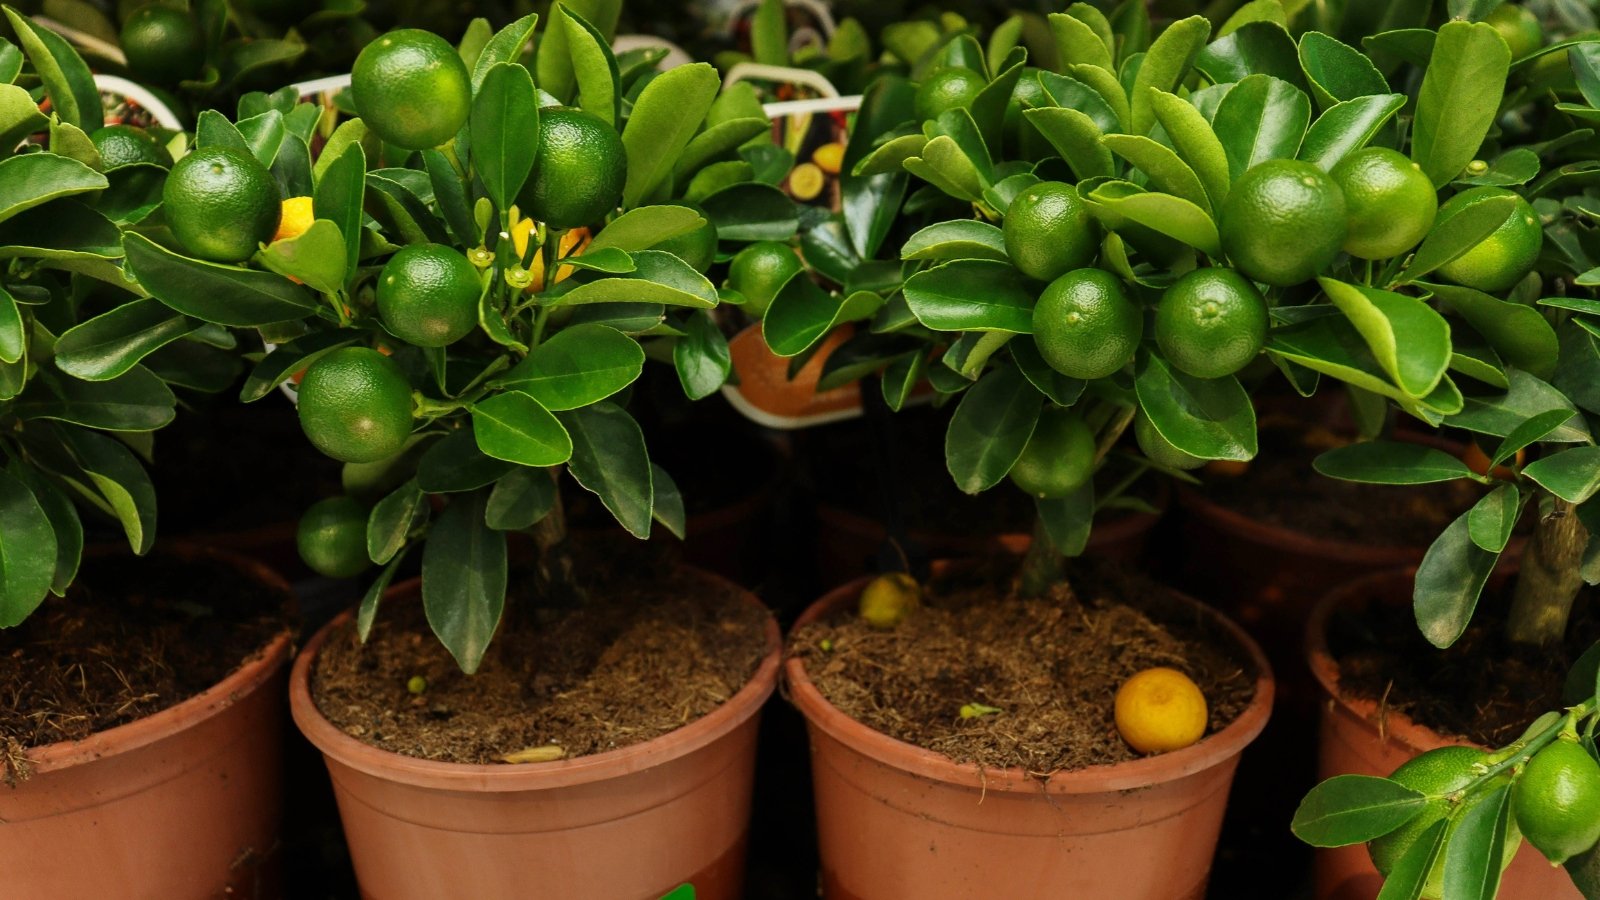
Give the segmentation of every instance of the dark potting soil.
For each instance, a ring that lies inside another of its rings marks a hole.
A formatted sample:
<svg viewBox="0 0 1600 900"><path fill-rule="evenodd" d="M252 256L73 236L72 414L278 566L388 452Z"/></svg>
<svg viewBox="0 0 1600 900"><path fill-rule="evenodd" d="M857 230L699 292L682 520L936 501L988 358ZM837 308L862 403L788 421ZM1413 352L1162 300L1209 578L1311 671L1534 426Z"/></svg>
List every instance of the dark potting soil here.
<svg viewBox="0 0 1600 900"><path fill-rule="evenodd" d="M1311 467L1314 458L1337 444L1331 433L1319 429L1309 445L1304 428L1268 427L1265 422L1259 432L1259 453L1242 475L1231 476L1197 473L1205 483L1200 489L1209 500L1257 521L1273 524L1303 534L1373 546L1427 547L1453 520L1475 503L1487 489L1465 480L1413 486L1372 485L1336 479L1319 474Z"/></svg>
<svg viewBox="0 0 1600 900"><path fill-rule="evenodd" d="M382 606L366 646L358 643L353 622L339 627L323 645L312 675L312 694L321 713L344 732L381 749L427 759L472 764L494 763L517 751L555 745L569 758L616 749L664 735L713 711L747 683L765 654L767 613L738 593L677 568L624 556L579 567L588 599L574 608L534 608L532 575L513 570L506 614L476 675L465 675L428 627L418 598ZM418 675L427 681L421 694L410 693L407 684Z"/></svg>
<svg viewBox="0 0 1600 900"><path fill-rule="evenodd" d="M954 759L990 767L1020 767L1039 775L1135 759L1139 755L1123 742L1115 727L1113 697L1126 678L1153 665L1177 668L1192 677L1208 700L1210 735L1233 721L1251 703L1257 674L1246 657L1216 626L1179 602L1168 589L1148 579L1108 567L1084 567L1043 597L1024 599L1015 595L1006 569L971 570L937 578L927 588L922 607L893 630L869 627L850 610L798 630L791 638L790 654L806 659L807 674L832 705L875 730ZM958 711L969 702L999 708L998 714L963 720Z"/></svg>
<svg viewBox="0 0 1600 900"><path fill-rule="evenodd" d="M159 712L209 689L254 656L287 627L286 604L289 598L282 592L243 575L224 562L203 558L187 560L157 555L145 559L109 558L86 560L77 581L64 598L51 597L23 624L0 632L0 778L8 782L27 775L26 750L61 741L78 740Z"/></svg>
<svg viewBox="0 0 1600 900"><path fill-rule="evenodd" d="M1410 603L1381 602L1395 598L1378 598L1361 615L1338 611L1329 619L1328 648L1340 667L1340 689L1348 695L1376 701L1382 709L1396 711L1444 735L1461 737L1485 746L1500 747L1514 741L1538 714L1563 708L1562 689L1573 662L1600 637L1600 610L1593 591L1587 588L1576 602L1566 641L1558 647L1535 648L1513 645L1504 637L1510 590L1486 590L1467 632L1451 647L1442 651L1429 644L1418 630Z"/></svg>

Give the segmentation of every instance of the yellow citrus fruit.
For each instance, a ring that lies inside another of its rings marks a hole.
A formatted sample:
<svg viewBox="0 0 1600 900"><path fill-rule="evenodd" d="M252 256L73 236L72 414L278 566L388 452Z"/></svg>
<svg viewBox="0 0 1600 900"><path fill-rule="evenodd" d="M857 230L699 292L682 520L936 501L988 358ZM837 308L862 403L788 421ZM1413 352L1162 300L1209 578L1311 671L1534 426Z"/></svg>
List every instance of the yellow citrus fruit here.
<svg viewBox="0 0 1600 900"><path fill-rule="evenodd" d="M1530 843L1557 866L1600 843L1600 764L1575 740L1559 738L1533 756L1516 782L1513 795L1513 813L1522 833Z"/></svg>
<svg viewBox="0 0 1600 900"><path fill-rule="evenodd" d="M1040 281L1052 281L1069 271L1091 265L1098 249L1097 228L1075 187L1059 182L1043 182L1029 188L1014 198L1006 212L1002 230L1007 255L1014 266L1026 275Z"/></svg>
<svg viewBox="0 0 1600 900"><path fill-rule="evenodd" d="M320 358L309 367L298 389L298 415L303 430L316 449L335 459L353 463L374 462L392 457L403 449L412 429L413 405L410 385L398 364L379 351L364 347L345 347Z"/></svg>
<svg viewBox="0 0 1600 900"><path fill-rule="evenodd" d="M360 573L371 565L366 540L368 512L359 502L348 496L325 498L312 505L301 518L297 530L297 546L302 559L314 572L329 578L348 578Z"/></svg>
<svg viewBox="0 0 1600 900"><path fill-rule="evenodd" d="M168 225L183 246L194 256L217 262L235 263L244 261L276 233L282 211L281 193L273 176L252 154L231 149L208 147L192 152L174 165L163 188L163 206Z"/></svg>
<svg viewBox="0 0 1600 900"><path fill-rule="evenodd" d="M937 119L939 115L948 110L969 108L986 84L982 76L974 70L958 66L953 66L940 69L930 74L917 88L914 100L914 110L919 120Z"/></svg>
<svg viewBox="0 0 1600 900"><path fill-rule="evenodd" d="M826 182L826 177L822 169L814 163L804 162L795 166L789 175L788 183L791 194L797 199L803 202L812 200L821 194Z"/></svg>
<svg viewBox="0 0 1600 900"><path fill-rule="evenodd" d="M727 286L746 297L745 310L754 317L762 316L773 299L790 278L800 272L802 265L794 250L787 245L776 241L760 241L752 244L740 251L733 259L730 265Z"/></svg>
<svg viewBox="0 0 1600 900"><path fill-rule="evenodd" d="M1136 442L1141 451L1152 463L1169 469L1184 470L1196 469L1207 464L1207 460L1191 455L1172 444L1154 425L1142 409L1137 413L1134 423L1134 431Z"/></svg>
<svg viewBox="0 0 1600 900"><path fill-rule="evenodd" d="M576 109L554 107L541 110L537 152L535 166L519 195L519 204L525 213L553 228L568 229L594 223L616 208L621 201L627 173L626 152L615 128L595 115Z"/></svg>
<svg viewBox="0 0 1600 900"><path fill-rule="evenodd" d="M1033 434L1009 474L1012 481L1025 492L1038 498L1059 498L1072 494L1093 476L1096 452L1095 434L1080 416L1070 410L1052 406L1042 412Z"/></svg>
<svg viewBox="0 0 1600 900"><path fill-rule="evenodd" d="M903 573L891 573L878 576L868 583L858 600L858 615L873 628L887 629L896 626L920 605L920 586L910 575Z"/></svg>
<svg viewBox="0 0 1600 900"><path fill-rule="evenodd" d="M1346 209L1342 193L1330 175L1314 165L1302 161L1278 159L1261 163L1247 171L1233 184L1223 205L1220 235L1224 251L1238 270L1254 281L1277 286L1296 285L1320 274L1338 254L1346 234Z"/></svg>
<svg viewBox="0 0 1600 900"><path fill-rule="evenodd" d="M351 72L351 97L361 118L382 140L406 150L421 151L449 142L466 122L471 106L471 85L467 69L458 52L439 36L419 29L399 29L379 37L361 51Z"/></svg>
<svg viewBox="0 0 1600 900"><path fill-rule="evenodd" d="M1428 828L1451 813L1452 806L1447 796L1468 786L1479 776L1478 765L1486 762L1489 754L1474 747L1448 746L1426 752L1402 764L1389 777L1396 782L1432 797L1416 816L1394 831L1368 843L1367 847L1370 858L1379 872L1387 876L1405 853ZM1442 900L1444 856L1435 862L1421 894L1427 900ZM1513 822L1508 832L1502 859L1502 869L1509 864L1521 843L1522 836ZM1459 817L1449 827L1452 831L1460 822Z"/></svg>
<svg viewBox="0 0 1600 900"><path fill-rule="evenodd" d="M379 276L376 294L377 309L385 327L398 338L420 347L444 347L460 339L475 329L478 323L478 303L482 286L478 271L459 251L445 245L432 243L404 246L388 260Z"/></svg>
<svg viewBox="0 0 1600 900"><path fill-rule="evenodd" d="M1188 272L1166 290L1159 303L1155 319L1155 337L1166 359L1179 370L1198 378L1218 378L1235 373L1254 360L1264 347L1268 325L1268 309L1265 299L1252 283L1229 268L1207 267Z"/></svg>
<svg viewBox="0 0 1600 900"><path fill-rule="evenodd" d="M831 175L838 175L841 169L845 149L842 143L834 141L822 145L812 154L812 161L824 172Z"/></svg>
<svg viewBox="0 0 1600 900"><path fill-rule="evenodd" d="M282 201L279 225L271 241L294 239L305 233L311 226L315 219L312 198L305 196L288 198Z"/></svg>
<svg viewBox="0 0 1600 900"><path fill-rule="evenodd" d="M1333 168L1331 174L1345 198L1348 232L1342 247L1346 252L1361 259L1386 259L1399 256L1418 244L1433 226L1438 210L1437 195L1432 182L1411 159L1390 148L1368 147L1349 154Z"/></svg>
<svg viewBox="0 0 1600 900"><path fill-rule="evenodd" d="M1142 671L1129 678L1118 690L1114 699L1116 725L1125 742L1139 753L1151 754L1175 751L1196 743L1204 736L1208 721L1208 711L1205 697L1197 685L1184 673L1169 667L1154 667Z"/></svg>
<svg viewBox="0 0 1600 900"><path fill-rule="evenodd" d="M1033 338L1041 355L1052 368L1069 377L1089 380L1106 377L1120 370L1132 360L1137 350L1143 327L1143 312L1127 295L1120 281L1110 274L1096 268L1081 268L1062 275L1045 288L1032 313Z"/></svg>
<svg viewBox="0 0 1600 900"><path fill-rule="evenodd" d="M198 78L205 63L205 40L200 28L192 15L182 9L152 4L139 9L127 18L120 33L120 42L129 69L142 81L171 85L183 80Z"/></svg>
<svg viewBox="0 0 1600 900"><path fill-rule="evenodd" d="M1479 243L1438 269L1440 275L1452 282L1489 293L1499 293L1517 284L1532 270L1542 248L1543 238L1539 217L1525 199L1503 188L1485 186L1468 189L1452 197L1439 208L1439 221L1446 221L1475 200L1487 196L1513 196L1517 201L1511 213L1502 224Z"/></svg>

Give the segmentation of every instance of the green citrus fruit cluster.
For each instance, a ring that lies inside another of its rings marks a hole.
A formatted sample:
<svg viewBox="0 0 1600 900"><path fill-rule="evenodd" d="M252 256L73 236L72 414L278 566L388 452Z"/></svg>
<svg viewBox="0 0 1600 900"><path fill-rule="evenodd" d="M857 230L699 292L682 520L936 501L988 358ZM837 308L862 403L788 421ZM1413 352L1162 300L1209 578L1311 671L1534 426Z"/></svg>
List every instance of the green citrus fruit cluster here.
<svg viewBox="0 0 1600 900"><path fill-rule="evenodd" d="M1404 763L1390 775L1390 779L1431 798L1417 815L1396 830L1368 843L1368 851L1374 865L1386 877L1404 855L1429 827L1451 815L1452 807L1451 795L1468 787L1480 777L1481 767L1489 761L1489 754L1477 747L1449 746L1426 752ZM1425 900L1442 900L1445 857L1441 855L1430 871L1421 895ZM1509 864L1520 846L1522 837L1513 825L1508 833L1501 859L1502 869ZM1460 824L1458 815L1447 826L1446 841ZM1509 780L1509 773L1497 777Z"/></svg>

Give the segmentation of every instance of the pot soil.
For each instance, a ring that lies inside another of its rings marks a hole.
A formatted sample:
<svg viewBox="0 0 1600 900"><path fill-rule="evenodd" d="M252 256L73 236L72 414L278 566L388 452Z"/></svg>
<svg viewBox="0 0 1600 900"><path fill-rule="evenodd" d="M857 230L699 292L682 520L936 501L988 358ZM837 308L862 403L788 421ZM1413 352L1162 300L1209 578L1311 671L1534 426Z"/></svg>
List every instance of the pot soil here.
<svg viewBox="0 0 1600 900"><path fill-rule="evenodd" d="M1261 731L1269 714L1273 685L1266 661L1247 635L1209 609L1145 580L1094 573L1078 581L1082 601L1063 585L1047 597L1026 601L1006 597L989 573L956 571L938 578L922 610L893 631L870 631L851 614L866 578L839 587L814 604L797 622L785 671L791 698L807 720L812 752L825 895L829 900L1103 897L1125 900L1188 900L1202 897L1238 753ZM1125 677L1154 664L1185 668L1206 694L1213 715L1207 737L1195 745L1169 754L1141 759L1119 739L1112 717L1112 696ZM1002 713L963 720L957 711L968 702L999 708Z"/></svg>
<svg viewBox="0 0 1600 900"><path fill-rule="evenodd" d="M1600 636L1600 623L1575 617L1576 633L1562 652L1521 653L1500 646L1502 598L1487 592L1468 632L1449 650L1434 649L1418 634L1410 609L1413 569L1368 576L1328 593L1313 611L1306 638L1310 667L1323 693L1319 778L1348 773L1383 776L1422 752L1448 745L1502 746L1516 739L1536 714L1561 707L1561 689L1568 666L1582 649L1577 643ZM1316 851L1315 874L1317 900L1373 900L1382 882L1362 845ZM1580 900L1580 894L1563 870L1551 866L1536 850L1524 844L1505 874L1499 900Z"/></svg>
<svg viewBox="0 0 1600 900"><path fill-rule="evenodd" d="M291 645L284 614L290 595L288 585L264 566L223 552L181 546L146 560L91 554L67 598L52 598L21 626L0 634L0 697L13 698L0 715L0 864L8 896L70 900L112 897L208 900L218 897L267 898L279 896L277 847L282 798L282 685Z"/></svg>
<svg viewBox="0 0 1600 900"><path fill-rule="evenodd" d="M325 756L362 894L387 900L465 896L489 900L527 897L656 899L685 881L711 900L740 897L759 711L776 682L781 642L776 624L754 597L715 575L679 568L648 584L616 575L591 588L591 602L570 611L536 611L510 597L520 618L503 624L477 676L462 676L422 620L416 581L390 590L366 648L356 647L352 616L338 618L312 638L295 663L290 689L294 721ZM565 758L513 764L498 761L514 751L554 746ZM412 695L407 683L420 675L428 686Z"/></svg>

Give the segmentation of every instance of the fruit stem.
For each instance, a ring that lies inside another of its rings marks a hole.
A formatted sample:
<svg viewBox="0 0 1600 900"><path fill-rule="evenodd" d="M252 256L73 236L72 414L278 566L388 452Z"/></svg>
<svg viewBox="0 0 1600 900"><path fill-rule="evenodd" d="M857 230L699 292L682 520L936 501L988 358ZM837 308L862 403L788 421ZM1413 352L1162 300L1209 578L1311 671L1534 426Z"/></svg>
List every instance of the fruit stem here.
<svg viewBox="0 0 1600 900"><path fill-rule="evenodd" d="M1101 434L1096 447L1095 463L1097 468L1109 452L1133 422L1137 413L1137 409L1133 407L1121 407L1107 425Z"/></svg>
<svg viewBox="0 0 1600 900"><path fill-rule="evenodd" d="M1149 465L1141 460L1135 466L1131 472L1124 476L1107 491L1096 495L1095 511L1098 511L1123 494L1141 477L1150 469Z"/></svg>
<svg viewBox="0 0 1600 900"><path fill-rule="evenodd" d="M1450 796L1464 796L1491 779L1509 769L1525 765L1532 756L1559 737L1563 730L1573 727L1574 723L1592 714L1599 699L1593 697L1568 709L1566 714L1537 733L1512 745L1515 751L1505 759L1490 766L1470 784Z"/></svg>
<svg viewBox="0 0 1600 900"><path fill-rule="evenodd" d="M1573 603L1583 584L1581 569L1584 551L1588 541L1588 532L1576 514L1572 504L1555 496L1550 513L1540 519L1524 553L1516 583L1507 627L1509 639L1515 643L1537 646L1546 646L1558 643L1564 638Z"/></svg>

